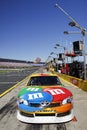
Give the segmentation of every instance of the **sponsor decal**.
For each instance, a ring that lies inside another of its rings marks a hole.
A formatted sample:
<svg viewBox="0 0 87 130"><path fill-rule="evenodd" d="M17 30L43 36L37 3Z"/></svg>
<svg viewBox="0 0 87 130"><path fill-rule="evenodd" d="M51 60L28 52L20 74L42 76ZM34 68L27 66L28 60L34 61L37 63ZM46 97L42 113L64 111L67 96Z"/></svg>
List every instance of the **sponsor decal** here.
<svg viewBox="0 0 87 130"><path fill-rule="evenodd" d="M65 94L65 92L64 92L60 89L56 88L58 89L49 89L48 91L53 95Z"/></svg>
<svg viewBox="0 0 87 130"><path fill-rule="evenodd" d="M43 112L41 113L48 112L55 112L57 111L53 110L49 109L51 110L42 110L37 112Z"/></svg>
<svg viewBox="0 0 87 130"><path fill-rule="evenodd" d="M28 100L39 99L39 98L43 98L43 97L42 93L31 93L33 94L28 94Z"/></svg>
<svg viewBox="0 0 87 130"><path fill-rule="evenodd" d="M21 109L25 111L32 112L41 110L45 107L49 105L52 101L53 98L51 94L50 93L41 91L42 92L28 92L28 93L21 96L20 98L25 99L23 100L27 101L27 105L26 106L24 102L21 103L20 100L18 104L19 109Z"/></svg>
<svg viewBox="0 0 87 130"><path fill-rule="evenodd" d="M22 96L20 96L20 100L18 102L18 108L20 109L28 112L41 111L46 108L48 108L51 103L54 102L58 102L63 100L68 97L72 95L71 92L64 88L60 87L52 87L41 89L43 88L37 87L32 87L28 88L24 88L26 89L25 91L26 93L19 94Z"/></svg>
<svg viewBox="0 0 87 130"><path fill-rule="evenodd" d="M18 97L19 97L28 92L35 91L41 91L43 89L41 87L35 86L33 87L26 87L21 90L18 95Z"/></svg>
<svg viewBox="0 0 87 130"><path fill-rule="evenodd" d="M71 92L65 89L66 88L58 87L49 87L49 88L42 90L47 92L50 93L53 97L53 102L61 101L69 96L71 96Z"/></svg>
<svg viewBox="0 0 87 130"><path fill-rule="evenodd" d="M71 78L71 83L72 83L77 86L78 86L78 80L74 78Z"/></svg>

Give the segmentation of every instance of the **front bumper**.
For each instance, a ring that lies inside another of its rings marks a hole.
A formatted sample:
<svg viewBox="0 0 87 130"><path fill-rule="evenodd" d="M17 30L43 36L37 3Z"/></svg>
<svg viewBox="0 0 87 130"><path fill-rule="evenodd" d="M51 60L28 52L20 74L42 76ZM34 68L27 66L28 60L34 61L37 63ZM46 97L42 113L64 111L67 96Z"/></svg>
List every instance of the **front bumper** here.
<svg viewBox="0 0 87 130"><path fill-rule="evenodd" d="M17 110L17 119L23 122L28 123L42 124L45 123L61 123L68 122L72 120L74 116L73 111L73 109L70 110L70 111L64 114L63 113L61 114L54 113L45 115L43 113L42 117L41 115L33 114L33 117L32 115L32 114L31 114L27 116L27 114L23 114L19 111L21 110Z"/></svg>

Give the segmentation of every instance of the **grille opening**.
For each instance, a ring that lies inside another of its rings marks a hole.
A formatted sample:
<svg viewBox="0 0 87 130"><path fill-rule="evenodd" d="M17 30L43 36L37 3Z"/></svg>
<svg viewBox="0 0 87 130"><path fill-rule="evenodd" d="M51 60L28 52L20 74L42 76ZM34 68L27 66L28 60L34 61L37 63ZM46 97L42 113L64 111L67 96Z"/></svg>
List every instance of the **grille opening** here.
<svg viewBox="0 0 87 130"><path fill-rule="evenodd" d="M68 112L62 113L57 114L57 117L61 117L66 116L70 114L70 111L66 111Z"/></svg>
<svg viewBox="0 0 87 130"><path fill-rule="evenodd" d="M42 114L38 113L40 114L36 113L35 116L55 116L55 113L48 113Z"/></svg>
<svg viewBox="0 0 87 130"><path fill-rule="evenodd" d="M52 103L47 107L56 107L61 106L61 103L59 102L57 103Z"/></svg>
<svg viewBox="0 0 87 130"><path fill-rule="evenodd" d="M26 113L25 113L21 111L20 110L20 114L27 117L34 117L34 114Z"/></svg>

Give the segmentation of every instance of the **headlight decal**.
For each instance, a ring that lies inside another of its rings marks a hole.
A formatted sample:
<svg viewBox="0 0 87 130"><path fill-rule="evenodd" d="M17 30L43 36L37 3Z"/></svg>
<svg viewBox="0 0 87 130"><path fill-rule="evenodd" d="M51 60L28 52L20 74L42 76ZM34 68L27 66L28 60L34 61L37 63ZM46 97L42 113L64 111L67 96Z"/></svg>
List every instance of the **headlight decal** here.
<svg viewBox="0 0 87 130"><path fill-rule="evenodd" d="M69 98L64 99L62 102L63 105L68 103L72 103L73 98L71 97L67 97Z"/></svg>

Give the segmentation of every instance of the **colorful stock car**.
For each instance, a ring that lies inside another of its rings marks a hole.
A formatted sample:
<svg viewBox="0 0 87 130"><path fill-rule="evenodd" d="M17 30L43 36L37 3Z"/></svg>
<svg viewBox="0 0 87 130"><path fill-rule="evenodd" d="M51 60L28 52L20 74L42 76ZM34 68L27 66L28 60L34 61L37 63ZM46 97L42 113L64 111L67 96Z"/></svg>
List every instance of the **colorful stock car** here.
<svg viewBox="0 0 87 130"><path fill-rule="evenodd" d="M34 74L29 77L29 80L26 87L25 87L19 92L18 97L17 106L18 104L17 115L17 119L23 122L30 123L61 123L71 121L74 115L73 114L73 106L72 99L73 101L73 96L71 92L65 88L64 88L59 79L57 75L53 74Z"/></svg>

